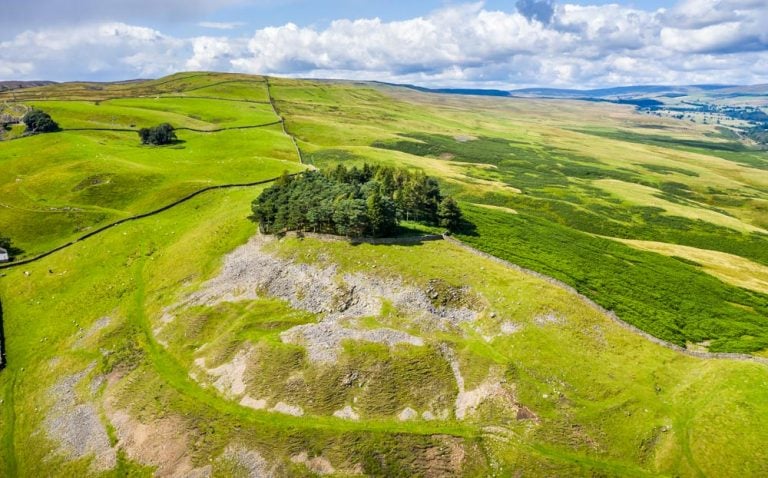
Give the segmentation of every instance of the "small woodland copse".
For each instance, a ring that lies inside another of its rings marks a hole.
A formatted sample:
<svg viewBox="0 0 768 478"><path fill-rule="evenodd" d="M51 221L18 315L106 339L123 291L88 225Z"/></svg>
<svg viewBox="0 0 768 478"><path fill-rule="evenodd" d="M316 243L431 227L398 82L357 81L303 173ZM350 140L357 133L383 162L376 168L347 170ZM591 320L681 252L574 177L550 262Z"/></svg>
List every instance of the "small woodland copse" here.
<svg viewBox="0 0 768 478"><path fill-rule="evenodd" d="M328 172L309 171L294 177L285 175L273 186L268 189L252 203L253 219L264 233L279 233L289 231L304 231L354 237L383 237L395 234L400 220L414 221L428 225L444 227L454 232L463 224L461 210L453 198L443 196L437 180L420 172L412 172L406 169L366 164L359 168L340 165Z"/></svg>

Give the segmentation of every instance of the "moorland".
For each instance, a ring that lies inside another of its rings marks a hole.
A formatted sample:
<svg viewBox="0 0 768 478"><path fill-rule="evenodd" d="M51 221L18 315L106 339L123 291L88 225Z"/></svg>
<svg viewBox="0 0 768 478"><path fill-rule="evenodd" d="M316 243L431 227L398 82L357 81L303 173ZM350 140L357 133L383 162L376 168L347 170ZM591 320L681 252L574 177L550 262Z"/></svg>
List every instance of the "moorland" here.
<svg viewBox="0 0 768 478"><path fill-rule="evenodd" d="M633 105L563 99L493 98L433 94L376 83L282 79L191 71L152 81L115 84L65 83L0 92L6 111L45 110L59 125L60 131L25 136L23 125L8 126L0 143L0 236L9 237L17 250L13 262L0 266L0 296L6 366L1 372L0 468L10 476L515 476L764 476L768 471L768 214L768 155L718 126L641 113ZM455 231L451 240L413 241L413 234L443 231L404 219L391 233L409 236L403 243L384 244L300 233L264 235L249 217L259 194L287 174L366 166L404 168L436 179L441 192L456 199L470 228ZM163 123L172 124L178 140L166 146L142 145L138 130Z"/></svg>

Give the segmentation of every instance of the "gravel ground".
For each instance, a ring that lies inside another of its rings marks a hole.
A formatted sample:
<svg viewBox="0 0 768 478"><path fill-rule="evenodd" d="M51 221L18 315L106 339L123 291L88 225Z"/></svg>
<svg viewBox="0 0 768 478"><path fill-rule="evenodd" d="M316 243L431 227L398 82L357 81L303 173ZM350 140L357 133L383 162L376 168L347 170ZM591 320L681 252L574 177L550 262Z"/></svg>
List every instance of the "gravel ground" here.
<svg viewBox="0 0 768 478"><path fill-rule="evenodd" d="M356 421L360 419L360 415L356 412L354 410L351 406L348 405L343 408L334 412L333 416L344 419L349 420Z"/></svg>
<svg viewBox="0 0 768 478"><path fill-rule="evenodd" d="M76 387L94 368L96 364L91 364L83 371L63 378L50 389L49 394L55 401L44 421L44 426L49 437L58 444L58 452L71 460L91 456L95 457L91 465L94 471L104 471L114 468L116 464L116 451L111 447L105 426L101 423L96 406L92 403L81 403L76 394Z"/></svg>
<svg viewBox="0 0 768 478"><path fill-rule="evenodd" d="M109 326L111 322L111 317L106 316L99 319L92 324L90 328L86 331L81 332L81 335L73 345L74 348L82 348L88 340L96 335L102 330Z"/></svg>
<svg viewBox="0 0 768 478"><path fill-rule="evenodd" d="M407 407L399 413L398 418L401 421L405 421L412 420L418 418L418 412L415 410L409 407Z"/></svg>
<svg viewBox="0 0 768 478"><path fill-rule="evenodd" d="M246 473L247 478L270 478L275 476L274 467L271 467L269 464L258 452L237 446L229 446L221 457L233 462Z"/></svg>
<svg viewBox="0 0 768 478"><path fill-rule="evenodd" d="M283 402L278 402L275 406L270 409L270 411L281 413L294 416L304 416L304 411L301 407L287 404Z"/></svg>
<svg viewBox="0 0 768 478"><path fill-rule="evenodd" d="M476 319L478 312L465 308L435 307L423 290L394 279L387 279L360 273L340 275L335 266L326 267L297 263L277 257L264 251L263 245L276 239L257 236L227 256L221 274L205 284L201 290L191 295L182 305L214 305L225 301L254 300L261 294L285 300L294 308L322 315L320 322L296 327L283 333L280 337L286 342L306 346L310 360L329 364L336 360L343 340L353 340L380 343L392 346L403 344L418 346L424 345L423 339L404 332L386 328L363 330L341 326L342 321L379 315L384 301L390 303L399 310L417 317L417 323L431 330L445 330Z"/></svg>
<svg viewBox="0 0 768 478"><path fill-rule="evenodd" d="M267 401L263 399L255 399L246 394L240 401L240 405L251 408L257 410L264 410L267 406Z"/></svg>
<svg viewBox="0 0 768 478"><path fill-rule="evenodd" d="M507 335L511 335L521 330L522 326L518 324L514 323L510 321L506 321L501 324L500 330L502 334Z"/></svg>
<svg viewBox="0 0 768 478"><path fill-rule="evenodd" d="M534 317L534 323L539 326L543 327L549 325L563 325L566 319L554 313L548 313Z"/></svg>

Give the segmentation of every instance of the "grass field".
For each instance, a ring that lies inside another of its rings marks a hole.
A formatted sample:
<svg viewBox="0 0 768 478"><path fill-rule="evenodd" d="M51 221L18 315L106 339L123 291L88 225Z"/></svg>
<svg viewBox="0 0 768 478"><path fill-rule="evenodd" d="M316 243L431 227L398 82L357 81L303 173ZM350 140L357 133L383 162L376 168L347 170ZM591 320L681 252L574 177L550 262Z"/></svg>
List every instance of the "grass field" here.
<svg viewBox="0 0 768 478"><path fill-rule="evenodd" d="M109 222L150 211L205 187L220 184L242 184L277 177L284 171L294 172L301 169L292 142L283 133L279 124L248 129L223 129L265 125L279 120L269 104L188 98L128 98L132 92L121 87L114 87L109 91L126 97L105 101L37 101L28 103L49 112L60 124L64 131L48 135L24 138L2 144L1 166L6 173L0 181L0 221L4 231L24 253L21 258L42 252ZM130 131L78 131L78 129L137 129L158 124L167 121L177 128L192 128L199 131L178 131L179 143L165 147L141 146L137 134ZM263 80L239 84L240 90L249 87L255 97L262 98L267 94ZM198 132L222 129L214 133ZM218 82L200 81L202 85ZM217 86L210 86L213 95Z"/></svg>
<svg viewBox="0 0 768 478"><path fill-rule="evenodd" d="M55 446L40 433L45 415L34 411L51 409L49 389L60 378L96 362L91 378L108 372L110 383L93 397L86 387L79 392L82 401L128 410L149 427L168 417L178 418L177 434L198 445L188 450L194 464L205 464L234 441L255 448L274 461L291 463L287 458L305 450L320 450L338 467L361 460L365 471L407 476L424 466L416 450L440 442L442 436L455 434L471 456L476 443L494 458L501 476L521 468L532 473L640 476L663 474L722 476L751 470L755 476L765 471L764 429L766 368L758 364L692 359L652 344L622 329L554 287L439 242L413 247L354 246L306 240L286 240L275 251L303 262L338 263L342 271L359 271L401 277L420 285L434 278L467 285L487 299L497 316L481 319L478 332L446 333L435 339L455 347L471 387L494 368L505 370L519 401L539 416L537 425L500 420L500 411L490 408L469 422L401 422L381 417L352 422L334 418L321 407L301 418L250 410L187 378L190 356L201 344L211 344L208 354L230 354L245 341L279 354L277 332L312 319L277 302L246 302L210 310L191 310L187 327L197 328L194 317L205 315L204 328L193 339L183 327L165 349L153 336L164 307L217 272L220 256L253 234L253 226L244 219L253 189L208 194L162 215L120 227L29 267L11 272L1 283L10 367L0 375L6 404L13 396L13 407L3 417L4 444L3 467L22 476L88 474L88 460L65 461L48 455ZM361 362L353 346L347 360L365 375L377 362L394 364L412 359L373 348L360 348L367 362ZM519 324L519 332L487 341L481 337L506 320ZM566 322L543 326L533 322L541 312L561 315ZM401 377L403 389L420 390L419 374ZM86 333L100 317L111 316L109 325L94 336ZM487 473L481 453L466 474ZM509 429L503 437L481 431L490 425ZM447 378L429 377L452 391L449 371ZM309 377L313 369L298 362L291 374L299 370ZM383 464L372 458L392 446ZM142 470L127 458L121 467ZM215 470L222 470L225 464L214 461ZM285 397L301 400L287 391Z"/></svg>
<svg viewBox="0 0 768 478"><path fill-rule="evenodd" d="M208 305L184 302L223 272L222 259L255 235L248 211L261 186L210 191L159 214L118 226L33 263L1 271L0 298L8 367L0 372L0 469L8 476L122 476L183 475L244 476L243 463L264 463L280 476L315 476L332 468L332 476L601 476L765 476L768 472L768 367L758 362L694 358L655 344L611 321L567 291L441 240L403 247L288 238L263 246L271 257L307 271L330 270L341 301L350 293L344 282L362 273L384 290L396 283L474 308L477 318L457 325L429 325L424 316L383 301L379 312L340 323L366 333L384 328L419 337L421 345L386 345L347 338L333 365L313 361L304 345L283 341L284 332L316 323L323 315L298 309L260 289L257 298L237 286L232 300ZM624 320L666 341L700 350L768 354L768 296L766 292L768 179L761 165L765 157L711 136L711 127L637 115L627 107L604 104L434 96L364 83L269 79L277 106L311 166L371 161L423 169L459 200L475 229L457 237L476 248L566 282ZM291 140L279 125L226 130L276 121L263 77L192 72L147 82L118 84L65 84L1 94L50 111L64 131L1 142L0 231L31 257L115 220L153 210L209 185L253 182L302 169ZM160 148L141 146L133 130L163 121L185 128L218 132L178 131L180 143ZM302 408L303 416L268 411L280 403ZM458 404L477 399L463 419ZM73 452L67 441L84 444L85 453ZM242 389L233 372L242 366ZM417 417L400 419L408 407Z"/></svg>
<svg viewBox="0 0 768 478"><path fill-rule="evenodd" d="M702 267L705 271L727 283L740 287L768 294L768 267L740 257L715 251L710 251L672 244L644 241L621 240L625 243L638 249L656 252L668 256L682 258Z"/></svg>
<svg viewBox="0 0 768 478"><path fill-rule="evenodd" d="M421 94L360 84L319 84L278 81L273 88L292 132L297 135L309 161L324 168L338 162L359 163L368 160L421 168L444 179L445 187L467 203L515 210L519 215L493 214L486 209L472 209L472 217L486 226L478 236L465 238L476 246L514 261L524 259L526 267L557 276L636 326L678 344L709 343L712 350L759 352L767 347L766 295L747 292L716 280L697 265L621 247L619 260L601 251L611 244L594 235L630 240L650 241L727 254L761 265L768 265L768 240L765 205L768 194L768 178L761 166L768 156L723 139L713 139L715 128L640 115L623 106L577 102L515 99L508 101ZM706 307L681 305L704 296L713 301ZM569 239L579 242L581 248L569 247ZM669 291L656 290L659 283Z"/></svg>

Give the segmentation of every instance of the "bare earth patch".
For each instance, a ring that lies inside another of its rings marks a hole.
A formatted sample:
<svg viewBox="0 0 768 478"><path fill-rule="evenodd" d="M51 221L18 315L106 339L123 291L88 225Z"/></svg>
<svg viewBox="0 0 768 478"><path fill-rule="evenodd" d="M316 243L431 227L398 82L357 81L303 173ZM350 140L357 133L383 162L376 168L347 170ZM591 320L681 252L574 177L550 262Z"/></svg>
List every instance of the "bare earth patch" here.
<svg viewBox="0 0 768 478"><path fill-rule="evenodd" d="M457 142L464 143L477 140L478 138L475 136L465 134L462 134L454 136L454 138Z"/></svg>
<svg viewBox="0 0 768 478"><path fill-rule="evenodd" d="M113 426L118 439L118 446L125 451L127 458L145 465L156 467L155 477L181 478L192 477L208 477L211 473L210 465L199 468L195 468L190 458L185 425L180 417L170 415L144 424L124 411L114 408L108 399L105 404L105 410Z"/></svg>
<svg viewBox="0 0 768 478"><path fill-rule="evenodd" d="M465 382L460 370L458 361L453 352L448 346L441 344L440 350L452 369L457 385L459 391L456 398L454 412L457 419L462 420L475 413L478 407L486 400L492 398L502 398L514 405L514 400L510 392L505 389L499 380L488 379L474 389L470 390L465 390Z"/></svg>
<svg viewBox="0 0 768 478"><path fill-rule="evenodd" d="M201 357L195 360L195 365L203 369L210 375L216 378L213 384L215 388L225 395L230 396L240 396L246 392L245 375L248 365L251 352L250 347L246 347L238 352L232 361L226 363L214 368L207 368L205 364L205 359Z"/></svg>
<svg viewBox="0 0 768 478"><path fill-rule="evenodd" d="M283 402L278 402L275 406L270 409L270 411L281 413L285 414L299 417L304 415L304 411L301 406L290 405Z"/></svg>
<svg viewBox="0 0 768 478"><path fill-rule="evenodd" d="M233 463L249 478L269 478L276 476L274 469L258 452L238 446L234 446L230 445L223 454L222 458Z"/></svg>
<svg viewBox="0 0 768 478"><path fill-rule="evenodd" d="M80 403L76 393L76 387L93 369L96 364L91 364L84 371L63 378L50 389L49 395L56 400L44 421L44 426L49 437L58 444L58 452L70 459L78 459L90 456L94 457L91 467L96 471L104 471L114 468L116 464L116 452L111 446L105 426L101 423L96 406L92 403Z"/></svg>
<svg viewBox="0 0 768 478"><path fill-rule="evenodd" d="M221 274L204 285L201 290L189 296L180 306L205 305L211 306L228 301L254 300L263 295L286 300L293 308L324 315L318 323L298 326L281 333L281 339L287 343L300 344L306 348L310 359L315 362L331 363L336 360L344 339L384 344L391 347L399 345L423 346L423 339L404 332L387 328L363 330L342 325L344 321L378 315L385 301L396 308L417 317L414 322L426 328L442 330L455 329L462 323L474 321L478 315L476 311L463 307L436 306L422 290L396 279L389 279L357 273L340 275L335 266L322 267L299 263L277 257L265 251L262 246L277 239L258 235L227 256ZM225 387L231 384L221 382L221 386Z"/></svg>
<svg viewBox="0 0 768 478"><path fill-rule="evenodd" d="M105 316L95 321L88 330L84 331L82 334L73 345L74 348L79 348L83 347L85 343L91 338L95 336L102 330L109 326L111 322L111 317Z"/></svg>
<svg viewBox="0 0 768 478"><path fill-rule="evenodd" d="M321 456L309 458L307 452L303 452L298 455L295 455L290 458L293 463L299 463L303 464L312 472L319 475L327 475L334 474L336 471L329 460Z"/></svg>
<svg viewBox="0 0 768 478"><path fill-rule="evenodd" d="M521 330L522 326L521 326L510 321L506 321L500 325L500 329L501 333L505 335L511 335Z"/></svg>
<svg viewBox="0 0 768 478"><path fill-rule="evenodd" d="M334 412L333 415L338 418L342 418L343 419L356 421L360 419L360 415L356 412L354 410L351 406L348 405L343 408Z"/></svg>
<svg viewBox="0 0 768 478"><path fill-rule="evenodd" d="M401 421L407 421L412 420L418 418L418 412L410 407L407 407L401 411L398 415L398 419Z"/></svg>
<svg viewBox="0 0 768 478"><path fill-rule="evenodd" d="M261 399L255 399L246 394L240 401L240 405L251 408L257 410L261 410L266 409L267 405L267 400Z"/></svg>
<svg viewBox="0 0 768 478"><path fill-rule="evenodd" d="M536 325L543 327L549 325L563 325L566 319L561 316L554 313L548 313L546 314L537 315L533 320Z"/></svg>

